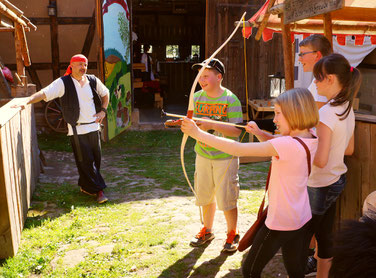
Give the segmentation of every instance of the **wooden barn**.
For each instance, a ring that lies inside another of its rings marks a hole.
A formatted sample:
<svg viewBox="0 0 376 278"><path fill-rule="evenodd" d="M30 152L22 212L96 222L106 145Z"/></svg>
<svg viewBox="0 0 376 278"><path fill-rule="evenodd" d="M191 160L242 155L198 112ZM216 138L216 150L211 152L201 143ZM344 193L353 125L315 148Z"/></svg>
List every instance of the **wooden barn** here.
<svg viewBox="0 0 376 278"><path fill-rule="evenodd" d="M190 69L192 64L207 57L222 44L233 30L235 21L239 20L244 11L251 14L257 11L264 1L192 0L139 0L127 1L99 0L69 1L49 0L38 1L12 0L13 5L23 8L25 14L38 28L37 32L27 34L32 63L26 72L30 83L34 83L38 90L63 74L73 54L82 53L89 57L89 73L93 73L105 80L109 79L108 71L113 69L114 62L118 59L111 53L112 49L105 49L109 38L107 25L112 24L106 17L105 6L112 3L125 3L128 10L129 26L121 32L127 32L128 40L133 65L131 89L129 84L123 86L126 94L131 90L133 102L123 102L125 113L129 118L135 107L146 113L153 111L151 117L163 107L167 110L177 107L184 110L188 101L187 96L196 73ZM245 113L247 109L247 93L249 99L261 99L269 97L270 75L283 71L283 61L281 36L277 34L275 39L267 43L251 40L243 40L240 28L235 36L217 57L223 61L226 67L226 74L223 84L234 92L242 102ZM56 103L36 104L36 118L40 130L64 131L65 128L56 117ZM146 44L151 45L150 54L153 60L153 68L157 81L153 83L143 82L141 78L143 67L139 67L141 51ZM0 38L0 55L2 62L14 71L16 66L14 55L14 48L10 41L11 34L5 33ZM117 127L111 138L123 130ZM125 128L129 126L129 120L122 120ZM152 117L151 121L162 121Z"/></svg>

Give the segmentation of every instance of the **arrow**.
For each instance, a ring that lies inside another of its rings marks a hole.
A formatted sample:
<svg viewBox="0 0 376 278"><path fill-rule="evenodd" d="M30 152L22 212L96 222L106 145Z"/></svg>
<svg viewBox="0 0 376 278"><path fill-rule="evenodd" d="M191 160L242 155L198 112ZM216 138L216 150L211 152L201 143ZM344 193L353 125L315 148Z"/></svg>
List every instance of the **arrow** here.
<svg viewBox="0 0 376 278"><path fill-rule="evenodd" d="M229 126L233 126L241 129L245 129L246 128L246 124L236 123L225 122L208 119L195 117L190 118L196 121L200 121L212 123L225 125ZM187 116L177 114L169 113L166 112L162 110L161 116L166 116L178 118L183 118Z"/></svg>

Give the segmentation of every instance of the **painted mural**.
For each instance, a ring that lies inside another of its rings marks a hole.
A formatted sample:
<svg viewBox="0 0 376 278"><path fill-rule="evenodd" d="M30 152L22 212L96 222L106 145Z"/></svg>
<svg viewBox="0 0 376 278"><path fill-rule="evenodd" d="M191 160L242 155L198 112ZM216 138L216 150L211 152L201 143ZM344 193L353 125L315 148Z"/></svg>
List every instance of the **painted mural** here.
<svg viewBox="0 0 376 278"><path fill-rule="evenodd" d="M127 0L104 0L102 7L103 20L104 38L105 74L105 83L110 92L110 99L107 116L108 126L108 136L109 140L113 138L131 125L131 79L130 34L130 17Z"/></svg>

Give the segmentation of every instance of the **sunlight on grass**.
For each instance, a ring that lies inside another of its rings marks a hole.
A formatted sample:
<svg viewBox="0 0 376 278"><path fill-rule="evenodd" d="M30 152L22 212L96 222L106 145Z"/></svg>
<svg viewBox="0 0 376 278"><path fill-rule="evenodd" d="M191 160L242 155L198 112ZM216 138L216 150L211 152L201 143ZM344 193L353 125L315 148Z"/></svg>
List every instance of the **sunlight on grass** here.
<svg viewBox="0 0 376 278"><path fill-rule="evenodd" d="M241 260L227 262L225 257L212 258L201 250L190 248L187 243L189 236L186 227L192 224L192 218L197 218L197 209L186 211L183 207L193 204L193 195L185 181L180 164L181 131L158 131L142 132L133 131L124 133L108 143L103 143L103 153L112 158L102 171L106 181L110 186L107 191L114 195L109 203L99 206L93 198L79 193L77 185L66 183L59 184L47 183L39 183L35 191L31 208L23 230L20 248L16 256L0 263L0 277L57 277L185 277L190 273L209 277L211 272L224 268L239 269ZM239 207L241 213L256 213L262 197L269 163L254 163L240 166L239 172L241 188ZM40 146L43 150L70 151L68 137L57 135L49 136L39 135ZM190 180L193 181L195 154L193 150L194 140L188 140L185 156L185 163ZM188 203L175 208L171 198L189 199ZM147 198L140 198L141 194L149 194ZM161 191L165 195L155 195ZM192 261L191 265L186 263Z"/></svg>

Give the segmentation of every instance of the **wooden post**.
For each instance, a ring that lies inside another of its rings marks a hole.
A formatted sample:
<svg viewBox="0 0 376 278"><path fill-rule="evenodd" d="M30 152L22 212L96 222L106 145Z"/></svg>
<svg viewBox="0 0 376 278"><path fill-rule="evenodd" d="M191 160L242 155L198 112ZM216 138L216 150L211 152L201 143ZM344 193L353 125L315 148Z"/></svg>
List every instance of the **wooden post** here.
<svg viewBox="0 0 376 278"><path fill-rule="evenodd" d="M332 20L331 13L325 13L323 16L324 34L327 39L328 39L331 44L331 45L333 49L332 34Z"/></svg>
<svg viewBox="0 0 376 278"><path fill-rule="evenodd" d="M57 79L60 75L59 64L59 54L58 33L58 28L57 15L50 15L50 27L51 47L52 61L53 79ZM57 1L55 0L50 0L49 3L50 5L53 4L57 5Z"/></svg>
<svg viewBox="0 0 376 278"><path fill-rule="evenodd" d="M20 77L23 76L25 76L25 70L24 63L22 55L22 47L19 29L22 28L19 23L15 22L15 45L16 57L17 73Z"/></svg>
<svg viewBox="0 0 376 278"><path fill-rule="evenodd" d="M286 90L292 89L294 86L294 76L293 65L292 50L291 35L290 28L290 24L284 24L284 18L283 13L281 19L282 40L283 46L284 64L285 78L285 82Z"/></svg>
<svg viewBox="0 0 376 278"><path fill-rule="evenodd" d="M97 46L98 56L98 63L97 67L98 71L98 76L101 80L103 82L105 81L104 62L105 62L104 53L104 47L103 28L102 7L102 0L96 0L96 28L99 40L99 45Z"/></svg>

